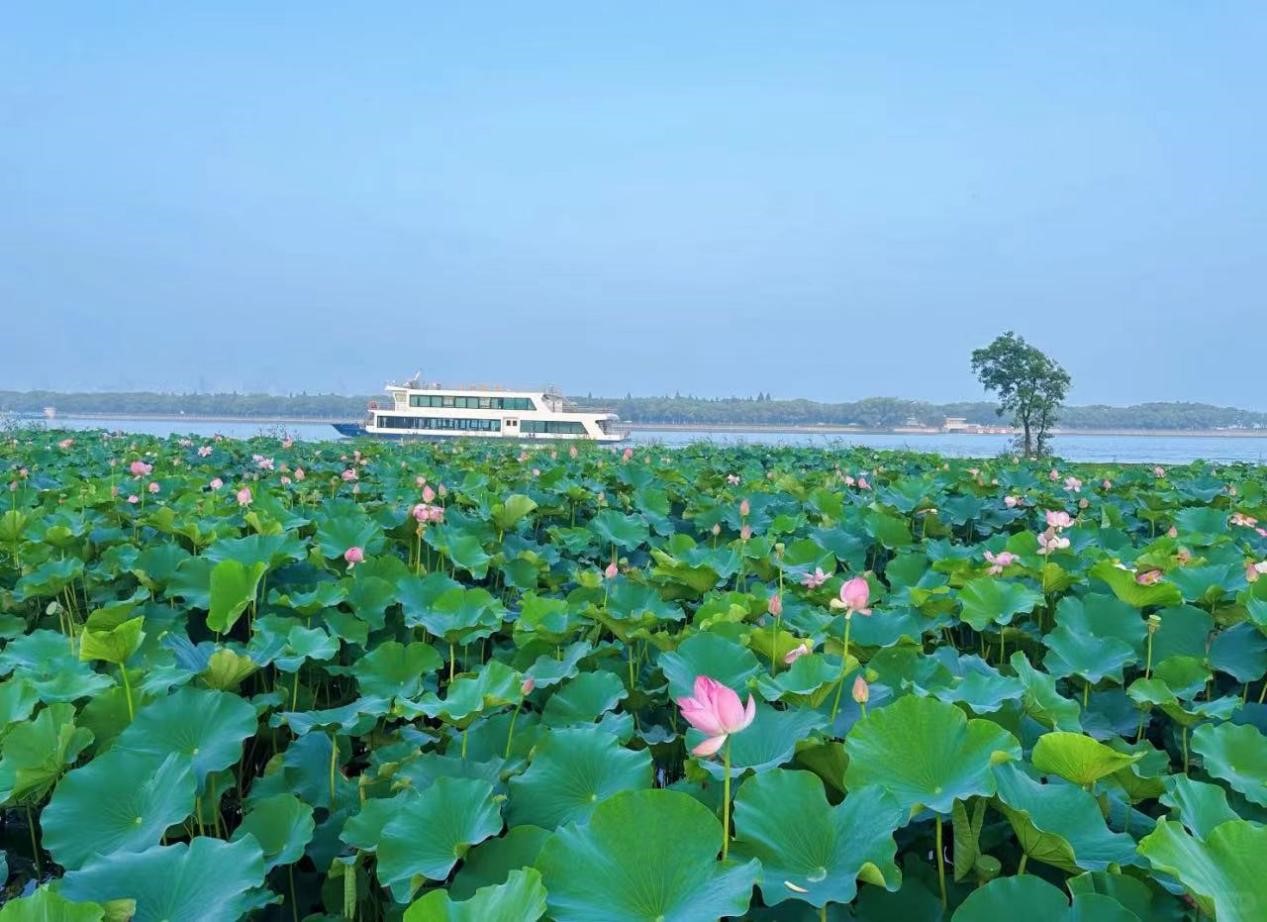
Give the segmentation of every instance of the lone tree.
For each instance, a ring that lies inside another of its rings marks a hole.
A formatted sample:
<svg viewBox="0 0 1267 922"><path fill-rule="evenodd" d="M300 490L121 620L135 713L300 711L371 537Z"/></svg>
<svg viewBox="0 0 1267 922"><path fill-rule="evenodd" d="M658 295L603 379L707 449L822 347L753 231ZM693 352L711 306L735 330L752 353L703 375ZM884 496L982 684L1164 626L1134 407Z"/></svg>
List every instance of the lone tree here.
<svg viewBox="0 0 1267 922"><path fill-rule="evenodd" d="M1026 458L1045 453L1051 428L1071 382L1068 373L1056 362L1011 330L993 340L991 344L972 353L972 368L986 390L994 392L999 400L998 414L1011 413L1016 423L1022 430L1021 447Z"/></svg>

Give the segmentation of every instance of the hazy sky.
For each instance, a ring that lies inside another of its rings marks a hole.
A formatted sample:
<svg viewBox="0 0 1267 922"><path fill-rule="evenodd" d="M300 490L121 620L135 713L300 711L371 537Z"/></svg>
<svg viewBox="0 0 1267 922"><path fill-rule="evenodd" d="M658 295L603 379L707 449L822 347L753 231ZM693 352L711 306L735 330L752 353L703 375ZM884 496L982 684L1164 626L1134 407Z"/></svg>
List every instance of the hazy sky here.
<svg viewBox="0 0 1267 922"><path fill-rule="evenodd" d="M552 381L575 393L756 393L844 400L881 394L938 400L978 397L967 354L1011 326L1067 365L1076 403L1192 399L1267 409L1262 370L1267 331L1267 7L1261 1L1073 4L843 2L314 4L315 3L10 3L0 30L0 387L324 390L364 393L421 368L429 378L531 385Z"/></svg>

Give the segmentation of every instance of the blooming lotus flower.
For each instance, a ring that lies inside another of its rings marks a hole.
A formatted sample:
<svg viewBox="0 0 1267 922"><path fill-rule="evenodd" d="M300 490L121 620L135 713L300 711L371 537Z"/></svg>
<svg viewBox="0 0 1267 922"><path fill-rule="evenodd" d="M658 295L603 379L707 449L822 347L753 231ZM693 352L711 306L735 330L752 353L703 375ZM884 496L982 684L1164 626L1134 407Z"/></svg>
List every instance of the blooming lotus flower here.
<svg viewBox="0 0 1267 922"><path fill-rule="evenodd" d="M62 449L69 449L74 443L74 438L66 438L58 442L58 446Z"/></svg>
<svg viewBox="0 0 1267 922"><path fill-rule="evenodd" d="M127 502L134 505L139 503L139 497L134 494L127 497Z"/></svg>
<svg viewBox="0 0 1267 922"><path fill-rule="evenodd" d="M1164 477L1166 472L1164 468L1160 466L1155 466L1153 470L1155 477L1160 478Z"/></svg>
<svg viewBox="0 0 1267 922"><path fill-rule="evenodd" d="M726 479L727 483L732 486L736 486L740 484L741 479L738 475L732 474L727 474Z"/></svg>
<svg viewBox="0 0 1267 922"><path fill-rule="evenodd" d="M996 575L1001 574L1004 569L1014 564L1018 559L1016 555L1007 551L1000 552L997 556L987 549L984 553L984 557L991 565L988 570L989 574Z"/></svg>
<svg viewBox="0 0 1267 922"><path fill-rule="evenodd" d="M1065 478L1064 487L1068 492L1080 492L1082 487L1082 481L1076 477L1070 476Z"/></svg>
<svg viewBox="0 0 1267 922"><path fill-rule="evenodd" d="M301 467L296 467L294 471L294 479L297 481L303 481L306 476L304 469Z"/></svg>
<svg viewBox="0 0 1267 922"><path fill-rule="evenodd" d="M223 481L218 477L212 479L209 483L210 490L217 491L223 486Z"/></svg>
<svg viewBox="0 0 1267 922"><path fill-rule="evenodd" d="M850 475L844 475L842 479L843 483L847 486L851 487L855 485L856 481L854 477Z"/></svg>
<svg viewBox="0 0 1267 922"><path fill-rule="evenodd" d="M236 499L240 506L246 506L252 503L253 498L251 490L247 487L244 486L236 492Z"/></svg>
<svg viewBox="0 0 1267 922"><path fill-rule="evenodd" d="M803 641L784 656L784 663L790 665L802 656L806 655L812 652L812 645L807 641Z"/></svg>
<svg viewBox="0 0 1267 922"><path fill-rule="evenodd" d="M1112 483L1109 479L1104 479L1101 485L1104 491L1108 491L1112 489Z"/></svg>
<svg viewBox="0 0 1267 922"><path fill-rule="evenodd" d="M1007 508L1014 508L1018 505L1020 501L1019 497L1012 495L1006 495L1003 501Z"/></svg>
<svg viewBox="0 0 1267 922"><path fill-rule="evenodd" d="M1039 546L1038 553L1041 555L1048 555L1056 551L1069 548L1071 543L1069 538L1061 536L1053 528L1039 534L1038 539Z"/></svg>
<svg viewBox="0 0 1267 922"><path fill-rule="evenodd" d="M745 706L733 690L709 677L702 675L695 679L692 696L676 699L683 717L694 728L704 733L707 738L692 749L692 753L699 756L711 756L720 750L729 735L740 732L748 727L755 718L755 701L750 693Z"/></svg>
<svg viewBox="0 0 1267 922"><path fill-rule="evenodd" d="M291 483L291 477L283 475L280 479L280 483L284 486L289 486Z"/></svg>
<svg viewBox="0 0 1267 922"><path fill-rule="evenodd" d="M359 476L357 472L354 468L347 468L341 474L341 479L345 482L349 482L357 480Z"/></svg>
<svg viewBox="0 0 1267 922"><path fill-rule="evenodd" d="M865 476L861 476L857 479L856 486L861 490L868 490L871 488L869 483Z"/></svg>
<svg viewBox="0 0 1267 922"><path fill-rule="evenodd" d="M607 565L604 571L604 577L607 579L613 579L617 576L619 571L616 562L613 561Z"/></svg>
<svg viewBox="0 0 1267 922"><path fill-rule="evenodd" d="M132 474L137 477L149 475L152 470L152 465L138 459L131 463L129 469Z"/></svg>
<svg viewBox="0 0 1267 922"><path fill-rule="evenodd" d="M869 700L869 687L862 675L858 675L855 679L852 688L852 696L854 701L860 705L866 704Z"/></svg>
<svg viewBox="0 0 1267 922"><path fill-rule="evenodd" d="M203 445L198 448L197 453L199 457L206 458L212 453L213 449L210 445Z"/></svg>
<svg viewBox="0 0 1267 922"><path fill-rule="evenodd" d="M274 459L265 457L260 457L256 463L258 468L262 470L269 471L274 470Z"/></svg>
<svg viewBox="0 0 1267 922"><path fill-rule="evenodd" d="M1049 527L1057 530L1072 526L1072 520L1068 513L1064 511L1047 511L1045 515L1046 522Z"/></svg>
<svg viewBox="0 0 1267 922"><path fill-rule="evenodd" d="M783 610L783 605L781 595L777 594L771 595L767 603L768 613L778 619L781 615Z"/></svg>
<svg viewBox="0 0 1267 922"><path fill-rule="evenodd" d="M349 569L359 563L363 562L364 558L364 549L358 546L353 546L346 549L343 555L345 561L348 565Z"/></svg>
<svg viewBox="0 0 1267 922"><path fill-rule="evenodd" d="M846 581L841 587L838 600L832 600L831 607L836 608L844 608L847 618L854 614L870 615L872 610L866 606L869 600L870 586L864 577L859 576Z"/></svg>
<svg viewBox="0 0 1267 922"><path fill-rule="evenodd" d="M812 573L808 573L803 576L801 582L803 586L809 589L815 589L821 586L827 580L828 576L820 567L816 567Z"/></svg>
<svg viewBox="0 0 1267 922"><path fill-rule="evenodd" d="M159 482L150 482L147 487L148 493L155 494L159 493L161 488Z"/></svg>
<svg viewBox="0 0 1267 922"><path fill-rule="evenodd" d="M1142 586L1152 585L1158 583L1163 577L1162 571L1156 569L1152 569L1143 572L1137 573L1135 577L1136 583Z"/></svg>

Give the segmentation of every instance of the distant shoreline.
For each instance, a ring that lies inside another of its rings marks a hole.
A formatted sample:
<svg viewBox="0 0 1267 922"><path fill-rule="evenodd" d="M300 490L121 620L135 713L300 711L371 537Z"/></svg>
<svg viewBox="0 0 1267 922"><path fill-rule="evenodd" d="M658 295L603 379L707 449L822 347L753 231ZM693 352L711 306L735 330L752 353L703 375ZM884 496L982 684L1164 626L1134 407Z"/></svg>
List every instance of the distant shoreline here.
<svg viewBox="0 0 1267 922"><path fill-rule="evenodd" d="M790 424L783 425L625 422L625 426L636 431L731 433L765 433L834 436L862 435L1007 437L1018 433L1012 432L945 431L934 429L892 428L867 428L854 426ZM181 422L274 425L326 425L355 421L346 418L302 417L266 417L180 414L96 413L78 413L62 415L49 419L38 416L24 417L44 422L55 429L59 421L127 420L132 421ZM1111 429L1058 429L1053 431L1052 436L1093 436L1114 437L1129 436L1171 438L1197 437L1238 438L1267 438L1267 430L1203 429L1156 429L1115 428Z"/></svg>

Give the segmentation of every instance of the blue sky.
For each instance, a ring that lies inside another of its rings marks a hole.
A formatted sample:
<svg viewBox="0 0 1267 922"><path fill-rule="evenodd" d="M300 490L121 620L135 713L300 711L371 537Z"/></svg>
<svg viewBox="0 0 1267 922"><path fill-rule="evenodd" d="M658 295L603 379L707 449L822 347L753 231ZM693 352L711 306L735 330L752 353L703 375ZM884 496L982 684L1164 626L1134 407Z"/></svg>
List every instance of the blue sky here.
<svg viewBox="0 0 1267 922"><path fill-rule="evenodd" d="M1190 399L1267 409L1260 383L1265 334L1267 10L1260 2L1128 2L1068 5L938 2L374 4L123 3L11 5L0 43L0 387L375 391L387 377L561 385L573 393L757 393L845 400L878 394L937 400L978 397L967 354L1012 327L1066 364L1076 403Z"/></svg>

